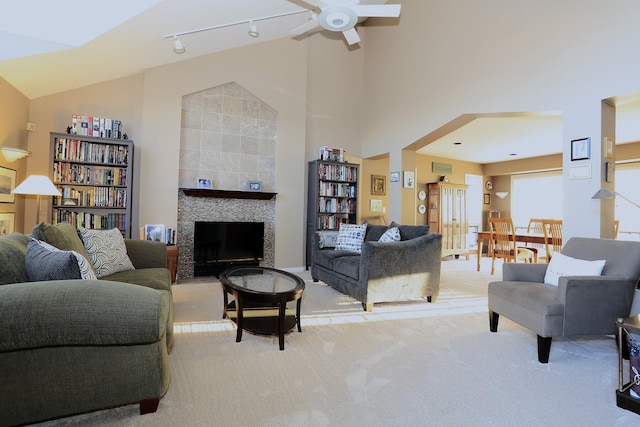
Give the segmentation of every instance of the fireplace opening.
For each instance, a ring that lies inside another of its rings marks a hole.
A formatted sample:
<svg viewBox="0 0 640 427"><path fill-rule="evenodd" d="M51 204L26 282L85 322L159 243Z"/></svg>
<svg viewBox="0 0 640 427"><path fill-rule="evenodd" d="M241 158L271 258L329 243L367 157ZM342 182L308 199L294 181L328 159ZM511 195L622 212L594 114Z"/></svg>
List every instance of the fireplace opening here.
<svg viewBox="0 0 640 427"><path fill-rule="evenodd" d="M264 257L264 222L218 222L196 221L194 225L194 277L203 276L217 276L223 271L231 266L242 265L257 266Z"/></svg>

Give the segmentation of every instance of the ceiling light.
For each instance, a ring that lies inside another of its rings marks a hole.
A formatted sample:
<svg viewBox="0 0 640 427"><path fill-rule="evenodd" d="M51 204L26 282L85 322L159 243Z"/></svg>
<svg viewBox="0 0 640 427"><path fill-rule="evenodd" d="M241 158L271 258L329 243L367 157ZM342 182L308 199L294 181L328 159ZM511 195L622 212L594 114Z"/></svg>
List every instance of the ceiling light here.
<svg viewBox="0 0 640 427"><path fill-rule="evenodd" d="M186 49L183 43L179 40L177 36L173 36L173 41L174 47L173 49L174 53L178 54L182 54L186 52Z"/></svg>
<svg viewBox="0 0 640 427"><path fill-rule="evenodd" d="M509 195L509 192L503 191L499 191L501 192L496 192L495 195L501 199L503 199Z"/></svg>
<svg viewBox="0 0 640 427"><path fill-rule="evenodd" d="M336 6L337 7L327 7L320 13L318 23L325 29L332 31L345 31L354 27L358 21L358 17L352 8Z"/></svg>
<svg viewBox="0 0 640 427"><path fill-rule="evenodd" d="M260 35L254 22L252 21L249 22L250 26L250 31L249 29L248 34L252 37L256 38Z"/></svg>
<svg viewBox="0 0 640 427"><path fill-rule="evenodd" d="M29 151L17 148L7 147L2 146L0 149L3 155L7 162L13 162L27 157L31 155L31 152Z"/></svg>

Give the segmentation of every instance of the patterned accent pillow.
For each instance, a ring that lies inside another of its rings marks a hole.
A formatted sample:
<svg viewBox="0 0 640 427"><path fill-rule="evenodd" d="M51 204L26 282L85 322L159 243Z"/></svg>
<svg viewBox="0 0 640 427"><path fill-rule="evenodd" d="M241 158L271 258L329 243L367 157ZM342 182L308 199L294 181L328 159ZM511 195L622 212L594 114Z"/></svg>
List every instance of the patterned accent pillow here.
<svg viewBox="0 0 640 427"><path fill-rule="evenodd" d="M398 227L391 227L380 237L378 241L381 242L396 242L401 240L401 237L400 232Z"/></svg>
<svg viewBox="0 0 640 427"><path fill-rule="evenodd" d="M63 251L45 242L31 238L27 246L27 251L25 257L25 267L29 281L57 280L76 279L96 279L96 276L89 261L83 256L74 251Z"/></svg>
<svg viewBox="0 0 640 427"><path fill-rule="evenodd" d="M80 236L98 277L101 278L118 272L131 270L135 269L130 260L127 253L124 239L119 229L115 228L110 230L95 230L83 228L79 228L78 233Z"/></svg>
<svg viewBox="0 0 640 427"><path fill-rule="evenodd" d="M318 248L324 248L326 247L331 248L335 248L337 243L338 231L317 231L318 241Z"/></svg>
<svg viewBox="0 0 640 427"><path fill-rule="evenodd" d="M361 253L361 247L364 241L367 225L366 223L361 225L353 224L348 224L340 223L339 231L336 243L335 250L346 250Z"/></svg>

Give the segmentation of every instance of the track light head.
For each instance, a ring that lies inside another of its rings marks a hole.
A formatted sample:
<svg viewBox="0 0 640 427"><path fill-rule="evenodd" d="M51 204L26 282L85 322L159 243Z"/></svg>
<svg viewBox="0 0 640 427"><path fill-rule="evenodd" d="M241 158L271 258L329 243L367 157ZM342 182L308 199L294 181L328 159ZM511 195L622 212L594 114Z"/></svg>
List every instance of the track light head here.
<svg viewBox="0 0 640 427"><path fill-rule="evenodd" d="M186 49L183 43L179 40L177 36L173 36L173 41L174 47L173 49L174 53L178 54L182 54L186 52Z"/></svg>
<svg viewBox="0 0 640 427"><path fill-rule="evenodd" d="M250 31L249 29L248 34L252 37L256 38L260 35L254 22L252 21L249 22L250 26Z"/></svg>

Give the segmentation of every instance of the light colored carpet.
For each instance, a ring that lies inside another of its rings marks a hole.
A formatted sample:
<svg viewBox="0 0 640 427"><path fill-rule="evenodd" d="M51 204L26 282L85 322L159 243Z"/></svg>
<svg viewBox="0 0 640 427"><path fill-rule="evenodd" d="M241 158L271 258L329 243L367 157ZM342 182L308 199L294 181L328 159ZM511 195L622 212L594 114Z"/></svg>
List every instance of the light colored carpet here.
<svg viewBox="0 0 640 427"><path fill-rule="evenodd" d="M580 426L627 425L640 422L640 416L616 407L617 357L615 342L611 337L576 339L553 339L549 364L538 364L535 334L501 317L498 333L489 333L486 296L487 283L501 277L488 275L490 265L483 264L483 272L476 272L474 256L470 261L446 259L443 263L440 297L434 303L418 302L375 305L373 313L364 312L360 304L325 285L312 283L308 272L297 273L307 281L302 304L302 334L295 331L285 336L285 351L278 351L277 338L243 334L242 342L235 343L235 325L222 318L222 293L218 283L197 280L175 286L176 340L171 356L172 382L156 413L140 416L134 405L51 421L41 425L156 426L396 426L419 425L458 426Z"/></svg>

